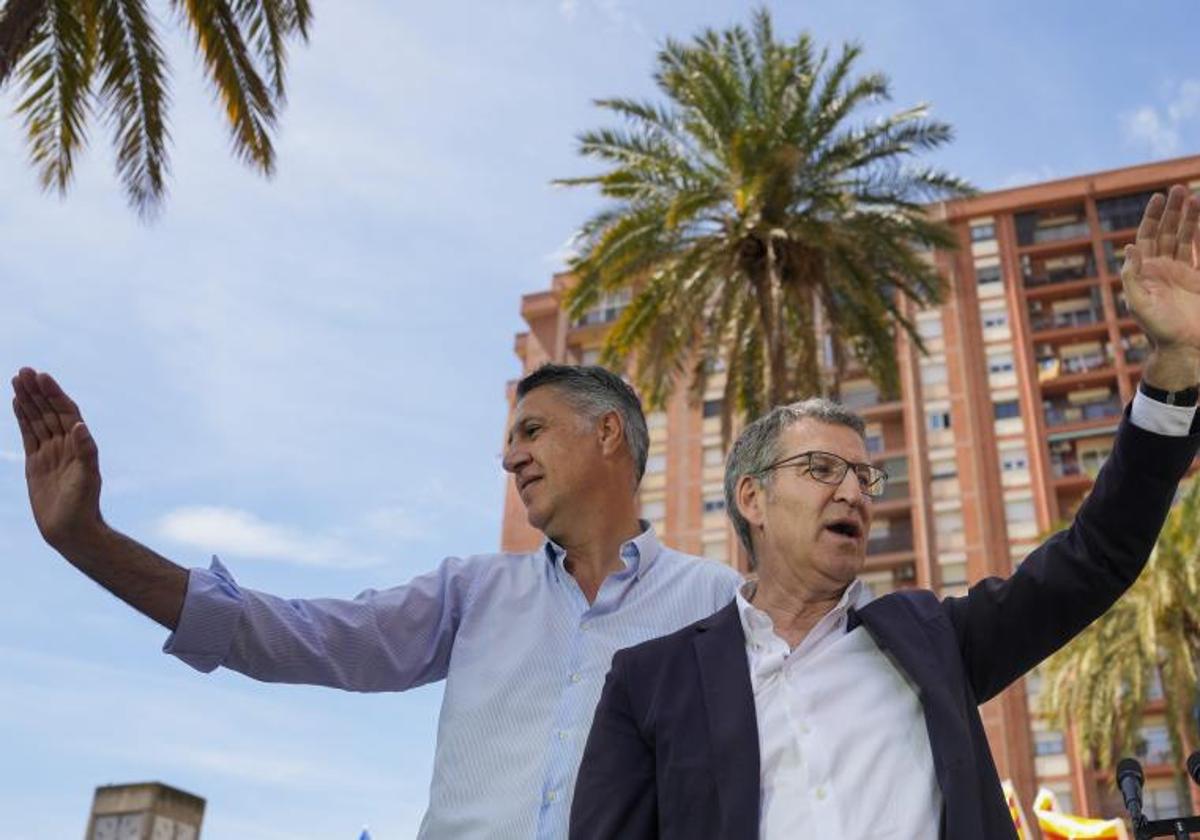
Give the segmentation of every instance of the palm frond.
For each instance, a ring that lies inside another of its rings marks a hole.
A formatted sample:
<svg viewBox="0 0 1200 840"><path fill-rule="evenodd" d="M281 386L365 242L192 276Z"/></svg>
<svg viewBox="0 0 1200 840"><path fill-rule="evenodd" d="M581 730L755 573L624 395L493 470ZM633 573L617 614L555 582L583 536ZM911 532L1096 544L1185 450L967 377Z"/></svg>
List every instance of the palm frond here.
<svg viewBox="0 0 1200 840"><path fill-rule="evenodd" d="M49 14L48 0L9 0L0 11L0 90L4 87L14 70L32 46L37 33Z"/></svg>
<svg viewBox="0 0 1200 840"><path fill-rule="evenodd" d="M271 134L277 117L271 93L255 65L236 17L227 0L172 0L181 9L192 31L207 72L225 109L230 126L231 138L235 155L268 176L274 172L275 156Z"/></svg>
<svg viewBox="0 0 1200 840"><path fill-rule="evenodd" d="M22 97L16 111L23 116L32 162L37 169L42 187L64 194L72 178L75 155L86 143L84 123L87 113L92 56L84 20L77 13L77 3L72 0L48 0L46 15L36 34L19 72L23 80Z"/></svg>
<svg viewBox="0 0 1200 840"><path fill-rule="evenodd" d="M168 170L167 145L169 138L165 115L168 97L164 56L152 26L144 0L96 0L96 20L98 25L97 70L100 75L99 102L114 132L117 170L131 204L144 218L157 212L165 193L165 178Z"/></svg>

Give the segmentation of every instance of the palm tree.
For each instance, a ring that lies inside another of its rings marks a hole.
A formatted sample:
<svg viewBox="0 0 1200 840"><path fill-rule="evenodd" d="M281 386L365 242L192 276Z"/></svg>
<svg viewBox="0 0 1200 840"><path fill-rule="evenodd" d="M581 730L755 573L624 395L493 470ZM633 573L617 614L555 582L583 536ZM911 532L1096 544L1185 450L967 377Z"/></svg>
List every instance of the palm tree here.
<svg viewBox="0 0 1200 840"><path fill-rule="evenodd" d="M1144 572L1115 606L1045 663L1042 710L1059 728L1071 722L1085 758L1101 770L1111 769L1118 755L1135 752L1145 710L1156 682L1161 687L1176 779L1182 802L1187 802L1188 787L1182 771L1185 756L1197 747L1197 730L1192 715L1197 697L1197 667L1200 656L1200 480L1193 479L1181 492L1179 501L1170 513Z"/></svg>
<svg viewBox="0 0 1200 840"><path fill-rule="evenodd" d="M0 10L0 91L13 78L19 78L22 86L17 112L23 116L31 160L38 171L42 187L64 194L71 182L76 154L87 144L85 126L89 116L99 116L112 127L117 171L132 206L145 218L162 206L168 169L167 71L155 24L145 0L8 0ZM285 69L288 39L297 36L306 41L312 14L309 0L172 0L171 9L187 24L229 122L235 155L266 175L273 173L275 157L271 136L279 107L285 99Z"/></svg>
<svg viewBox="0 0 1200 840"><path fill-rule="evenodd" d="M623 127L590 131L579 136L580 153L605 165L603 173L555 181L562 186L595 186L612 202L581 226L580 251L569 266L578 279L566 302L576 318L604 294L632 288L632 301L608 333L601 361L620 368L633 355L635 381L650 404L662 406L680 376L690 373L694 397L703 393L708 373L721 364L727 369L723 419L727 434L733 405L753 417L766 407L838 386L823 381L818 334L836 330L834 369L844 371L843 345L847 345L886 394L896 391L895 329L898 324L921 346L904 306L936 304L942 293L941 277L922 250L953 247L950 229L928 215L925 203L970 192L964 181L931 167L910 165L909 158L947 143L953 134L947 124L929 119L924 105L850 125L851 117L889 99L889 80L881 73L851 76L861 48L847 43L835 59L803 33L790 45L776 40L768 11L759 10L750 29L704 30L689 44L668 40L658 55L655 80L666 104L615 97L595 103L623 120Z"/></svg>

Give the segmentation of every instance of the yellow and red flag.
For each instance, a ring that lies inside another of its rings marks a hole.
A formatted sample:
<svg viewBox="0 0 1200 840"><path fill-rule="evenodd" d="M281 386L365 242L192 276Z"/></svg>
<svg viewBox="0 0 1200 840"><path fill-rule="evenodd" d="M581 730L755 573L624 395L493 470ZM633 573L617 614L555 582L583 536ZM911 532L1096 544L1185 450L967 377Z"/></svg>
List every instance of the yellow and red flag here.
<svg viewBox="0 0 1200 840"><path fill-rule="evenodd" d="M1106 838L1110 840L1128 840L1128 834L1124 822L1119 819L1099 819L1066 814L1060 811L1054 793L1046 788L1040 788L1033 804L1033 811L1044 840L1091 840L1095 838ZM1021 830L1018 826L1018 833L1022 838Z"/></svg>

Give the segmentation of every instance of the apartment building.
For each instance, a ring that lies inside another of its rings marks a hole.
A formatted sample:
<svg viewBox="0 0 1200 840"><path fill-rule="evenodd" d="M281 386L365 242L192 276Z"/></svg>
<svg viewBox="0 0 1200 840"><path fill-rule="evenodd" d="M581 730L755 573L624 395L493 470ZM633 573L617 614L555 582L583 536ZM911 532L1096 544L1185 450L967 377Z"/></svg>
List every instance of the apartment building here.
<svg viewBox="0 0 1200 840"><path fill-rule="evenodd" d="M960 243L957 251L930 255L946 278L948 291L944 305L912 314L927 352L922 356L905 336L897 340L901 387L897 399L885 399L861 371L850 370L840 398L866 418L868 450L891 477L886 495L876 503L863 579L876 595L914 585L953 595L986 575L1006 576L1050 528L1072 517L1107 456L1123 407L1132 397L1148 348L1129 312L1119 280L1123 246L1131 241L1149 195L1179 181L1200 193L1200 160L1196 156L992 192L930 208L953 227ZM720 431L722 375L716 371L699 405L678 394L664 410L648 414L652 447L641 491L642 514L669 545L744 569L745 560L725 516L722 486L724 451ZM983 717L1001 776L1012 779L1027 806L1039 785L1052 788L1064 809L1098 815L1122 812L1109 782L1088 770L1073 748L1071 732L1052 729L1036 710L1040 679L1035 673L983 707ZM572 278L556 275L548 290L524 296L520 311L529 329L517 335L514 348L524 373L547 361L593 363L606 330L629 299L620 295L604 299L577 321L570 321L559 303ZM1147 806L1151 814L1175 814L1191 806L1180 802L1170 776L1168 735L1160 703L1152 707L1142 731ZM505 501L501 546L506 550L526 550L540 543L510 482Z"/></svg>

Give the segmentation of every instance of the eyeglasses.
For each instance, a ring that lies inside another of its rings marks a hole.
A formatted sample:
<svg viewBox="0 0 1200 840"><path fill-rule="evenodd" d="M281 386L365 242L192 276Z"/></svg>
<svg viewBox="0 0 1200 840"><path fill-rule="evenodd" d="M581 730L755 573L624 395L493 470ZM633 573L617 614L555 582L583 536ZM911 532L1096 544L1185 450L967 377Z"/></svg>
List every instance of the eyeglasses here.
<svg viewBox="0 0 1200 840"><path fill-rule="evenodd" d="M762 474L783 466L795 465L805 470L810 477L821 483L836 486L841 484L849 470L853 468L862 493L874 499L883 496L888 476L885 470L866 463L852 463L835 454L821 451L811 451L793 455L771 464L758 472Z"/></svg>

